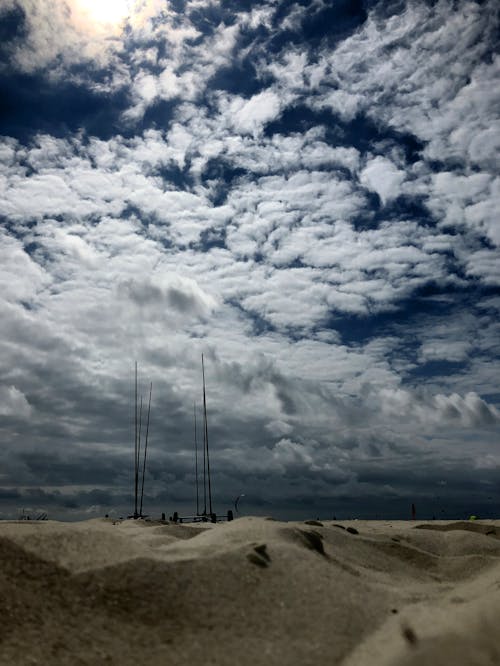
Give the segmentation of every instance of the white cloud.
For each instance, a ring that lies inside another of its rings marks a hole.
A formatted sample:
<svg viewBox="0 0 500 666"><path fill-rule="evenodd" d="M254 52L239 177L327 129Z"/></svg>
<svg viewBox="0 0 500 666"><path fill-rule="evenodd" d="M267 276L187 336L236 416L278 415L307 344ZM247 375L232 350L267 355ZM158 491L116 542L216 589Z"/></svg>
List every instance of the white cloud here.
<svg viewBox="0 0 500 666"><path fill-rule="evenodd" d="M215 298L200 288L195 280L175 274L159 273L154 279L131 279L118 284L118 293L123 295L141 309L149 309L154 313L158 313L161 319L163 308L169 308L183 316L208 317L218 305Z"/></svg>
<svg viewBox="0 0 500 666"><path fill-rule="evenodd" d="M234 98L231 102L228 111L232 118L232 121L236 130L243 133L258 134L264 124L274 119L279 116L281 105L280 100L277 94L271 90L267 90L255 95L247 101L241 98Z"/></svg>
<svg viewBox="0 0 500 666"><path fill-rule="evenodd" d="M318 82L318 94L310 100L312 105L330 107L346 119L352 118L355 112L365 112L377 121L386 122L400 131L408 131L426 142L425 155L432 159L458 159L484 166L495 164L496 141L487 146L484 138L497 121L498 87L494 84L500 64L497 56L488 62L484 56L492 41L496 23L494 1L479 5L473 2L461 2L454 11L449 11L449 3L441 2L433 7L420 3L409 3L405 11L386 18L381 9L370 14L363 28L345 40L332 52L324 57L329 66L317 65L326 73ZM334 93L326 84L335 85Z"/></svg>
<svg viewBox="0 0 500 666"><path fill-rule="evenodd" d="M435 403L440 415L445 419L451 421L458 421L465 426L490 426L500 423L500 413L496 408L480 398L476 393L471 392L462 397L456 393L449 396L440 395L436 395L435 399Z"/></svg>
<svg viewBox="0 0 500 666"><path fill-rule="evenodd" d="M362 184L370 190L376 192L379 196L383 204L398 197L401 191L401 185L404 181L406 177L404 171L398 169L389 159L379 156L369 160L360 175L360 180Z"/></svg>
<svg viewBox="0 0 500 666"><path fill-rule="evenodd" d="M281 436L289 434L293 431L293 427L289 424L283 421L279 420L275 420L270 422L265 426L266 430L272 434L270 435L281 437Z"/></svg>
<svg viewBox="0 0 500 666"><path fill-rule="evenodd" d="M58 0L49 3L38 0L19 0L19 2L4 2L0 11L7 11L14 7L20 7L24 14L26 34L20 39L14 39L9 49L10 61L22 71L31 72L47 66L61 56L66 65L91 59L95 59L101 64L112 57L120 48L118 40L121 30L119 25L114 26L104 25L92 19L77 0L68 0L68 3ZM53 75L58 75L56 69Z"/></svg>
<svg viewBox="0 0 500 666"><path fill-rule="evenodd" d="M273 457L279 464L285 467L296 465L300 467L304 465L310 466L313 462L312 456L305 446L289 439L280 439L275 445L273 451Z"/></svg>
<svg viewBox="0 0 500 666"><path fill-rule="evenodd" d="M156 98L158 96L159 90L156 77L145 73L141 73L135 78L132 89L134 94L139 98L141 103L146 107L150 105Z"/></svg>
<svg viewBox="0 0 500 666"><path fill-rule="evenodd" d="M437 426L445 428L451 426L472 428L477 427L491 427L500 423L500 413L497 408L483 400L474 392L470 392L463 396L456 393L448 395L440 394L423 396L416 395L405 389L388 389L382 388L375 399L380 405L384 413L391 417L399 415L400 418L409 419L415 422L420 422L422 427L431 429Z"/></svg>
<svg viewBox="0 0 500 666"><path fill-rule="evenodd" d="M330 109L344 121L348 122L354 119L359 111L363 110L363 99L361 94L353 94L348 91L342 90L335 90L319 97L313 97L308 104L316 109ZM318 74L318 78L321 78L321 70Z"/></svg>
<svg viewBox="0 0 500 666"><path fill-rule="evenodd" d="M459 340L455 340L451 341L443 337L443 339L432 341L427 341L421 346L419 358L423 362L443 360L458 362L466 360L470 351L472 346L470 342Z"/></svg>
<svg viewBox="0 0 500 666"><path fill-rule="evenodd" d="M468 254L466 260L466 271L469 276L480 278L486 285L497 286L500 284L500 264L497 250L483 249Z"/></svg>
<svg viewBox="0 0 500 666"><path fill-rule="evenodd" d="M23 244L18 240L0 230L0 292L3 300L12 303L16 303L20 301L31 302L37 294L51 283L52 279L51 275L35 262L24 250Z"/></svg>
<svg viewBox="0 0 500 666"><path fill-rule="evenodd" d="M27 418L32 414L32 408L25 396L21 391L14 386L10 386L0 385L0 416L4 417Z"/></svg>
<svg viewBox="0 0 500 666"><path fill-rule="evenodd" d="M500 204L500 178L484 172L465 175L458 175L452 172L441 172L432 177L432 188L430 193L428 205L442 226L463 226L468 227L474 232L485 237L495 245L500 247L500 230L497 221L497 211Z"/></svg>

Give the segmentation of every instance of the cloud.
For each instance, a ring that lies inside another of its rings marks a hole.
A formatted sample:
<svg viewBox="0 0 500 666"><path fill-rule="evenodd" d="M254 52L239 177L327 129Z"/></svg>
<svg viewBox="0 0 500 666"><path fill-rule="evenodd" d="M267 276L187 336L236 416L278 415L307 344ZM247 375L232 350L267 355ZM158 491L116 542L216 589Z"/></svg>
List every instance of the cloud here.
<svg viewBox="0 0 500 666"><path fill-rule="evenodd" d="M274 436L279 436L288 434L294 429L291 425L283 421L276 420L278 421L271 421L265 426L267 431L268 431Z"/></svg>
<svg viewBox="0 0 500 666"><path fill-rule="evenodd" d="M167 101L178 99L185 101L198 101L203 94L209 81L219 69L229 64L238 38L240 27L239 23L227 26L221 23L214 29L212 34L205 35L202 44L193 43L201 34L186 18L180 28L176 25L177 21L171 19L156 36L165 40L168 48L168 57L159 60L155 69L161 68L160 74L152 74L149 69L139 71L133 79L131 92L132 104L124 113L124 119L132 121L140 120L148 108L159 99Z"/></svg>
<svg viewBox="0 0 500 666"><path fill-rule="evenodd" d="M0 264L2 268L0 275L0 288L3 300L12 303L17 303L21 301L30 302L36 295L40 291L52 281L50 275L24 252L23 244L17 239L0 230Z"/></svg>
<svg viewBox="0 0 500 666"><path fill-rule="evenodd" d="M309 466L313 463L313 458L304 446L289 439L280 439L275 445L273 451L273 457L279 464L285 467L294 466L303 467L304 465Z"/></svg>
<svg viewBox="0 0 500 666"><path fill-rule="evenodd" d="M119 26L104 25L94 20L77 0L69 0L69 4L59 0L47 3L36 0L16 0L16 2L4 2L1 10L4 15L15 13L17 19L23 27L19 37L13 39L8 48L10 63L23 72L31 72L55 62L61 55L67 65L94 58L102 64L118 47Z"/></svg>
<svg viewBox="0 0 500 666"><path fill-rule="evenodd" d="M471 392L462 397L457 394L446 396L438 394L435 398L435 403L440 414L445 419L449 421L456 421L465 426L490 426L500 423L500 413L498 409L484 401L475 392Z"/></svg>
<svg viewBox="0 0 500 666"><path fill-rule="evenodd" d="M247 10L204 0L138 4L125 29L104 41L102 29L87 30L59 4L22 0L16 31L2 44L8 90L19 90L20 72L30 80L21 100L10 94L12 109L0 141L0 276L2 405L7 405L0 427L9 454L1 482L8 501L84 516L85 507L112 506L125 513L130 505L133 428L133 360L139 360L141 394L153 382L149 500L156 511L179 502L193 510L193 403L201 400L200 354L205 354L209 422L217 503L224 506L244 490L250 510L316 511L316 507L349 507L350 514L405 504L410 494L432 499L444 478L456 508L464 491L491 481L493 451L498 438L498 261L496 140L497 107L494 3L372 3L350 20L343 5L262 3ZM79 94L69 99L67 84Z"/></svg>
<svg viewBox="0 0 500 666"><path fill-rule="evenodd" d="M383 157L375 157L367 162L360 175L360 181L364 186L378 194L383 204L393 199L397 198L401 191L401 185L404 181L406 176L404 171L397 169L395 165L389 160Z"/></svg>
<svg viewBox="0 0 500 666"><path fill-rule="evenodd" d="M432 177L432 188L428 204L442 227L464 227L487 239L496 246L500 246L500 235L496 221L495 212L500 202L500 178L486 172L463 175L459 175L452 172L441 172Z"/></svg>
<svg viewBox="0 0 500 666"><path fill-rule="evenodd" d="M235 128L238 132L256 134L260 131L265 123L278 117L281 105L278 95L273 90L268 90L255 95L248 100L245 100L236 98L232 100L228 110Z"/></svg>
<svg viewBox="0 0 500 666"><path fill-rule="evenodd" d="M388 415L396 415L419 422L425 427L432 426L447 427L451 425L471 428L476 427L491 427L500 423L500 412L495 406L489 404L474 392L470 392L462 396L456 393L448 395L440 394L419 396L406 389L397 388L395 389L382 389L375 399L380 401L383 411Z"/></svg>
<svg viewBox="0 0 500 666"><path fill-rule="evenodd" d="M490 85L499 65L497 57L485 62L484 55L491 46L496 23L494 3L461 2L458 11L449 11L449 3L443 2L433 7L423 4L408 3L406 11L385 16L381 3L369 16L363 27L324 58L328 66L318 65L326 72L319 85L320 94L311 99L311 104L327 106L329 99L333 111L345 107L348 118L362 111L403 131L409 131L427 142L425 153L430 159L474 159L469 145L473 137L480 137L496 123L496 87ZM492 162L494 144L479 156L481 166ZM338 89L332 93L326 86L328 82Z"/></svg>
<svg viewBox="0 0 500 666"><path fill-rule="evenodd" d="M0 386L0 417L6 417L13 416L17 418L29 418L32 412L32 408L25 396L22 392L13 385L9 386L2 385L4 386Z"/></svg>
<svg viewBox="0 0 500 666"><path fill-rule="evenodd" d="M479 278L484 281L485 285L498 286L500 279L500 273L498 261L498 252L486 249L469 253L466 259L466 270L468 275Z"/></svg>
<svg viewBox="0 0 500 666"><path fill-rule="evenodd" d="M162 274L161 281L144 280L130 280L119 284L118 291L142 309L161 310L166 307L171 308L182 315L192 315L200 317L207 317L216 308L216 300L201 289L195 280L179 276Z"/></svg>

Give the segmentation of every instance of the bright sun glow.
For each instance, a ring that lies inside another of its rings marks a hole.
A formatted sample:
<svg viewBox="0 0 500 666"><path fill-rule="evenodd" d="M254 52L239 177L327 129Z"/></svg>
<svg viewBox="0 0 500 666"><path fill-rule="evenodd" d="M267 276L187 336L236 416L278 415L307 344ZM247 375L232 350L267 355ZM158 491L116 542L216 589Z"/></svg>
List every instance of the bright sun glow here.
<svg viewBox="0 0 500 666"><path fill-rule="evenodd" d="M132 0L77 0L77 3L84 12L88 15L90 19L98 23L115 25L120 23L129 16L131 10Z"/></svg>

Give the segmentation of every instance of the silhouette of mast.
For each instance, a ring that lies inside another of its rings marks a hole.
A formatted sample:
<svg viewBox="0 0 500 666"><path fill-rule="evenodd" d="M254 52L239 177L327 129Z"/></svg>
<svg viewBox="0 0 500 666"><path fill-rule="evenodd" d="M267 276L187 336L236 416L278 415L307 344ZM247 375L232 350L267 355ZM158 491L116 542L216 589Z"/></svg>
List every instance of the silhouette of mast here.
<svg viewBox="0 0 500 666"><path fill-rule="evenodd" d="M204 450L206 453L206 463L208 482L208 488L209 508L210 516L213 513L212 508L211 483L210 472L209 451L208 430L206 399L205 374L204 367L204 357L202 352L202 365L203 387L203 396L204 418ZM205 499L205 509L204 513L206 514L206 496Z"/></svg>
<svg viewBox="0 0 500 666"><path fill-rule="evenodd" d="M137 361L135 361L135 439L134 462L134 518L137 518L138 512L138 506L137 502L138 496L138 413L137 390Z"/></svg>
<svg viewBox="0 0 500 666"><path fill-rule="evenodd" d="M207 477L206 468L206 440L205 417L205 412L204 410L203 423L203 484L204 502L204 506L202 515L205 516L207 515L207 492L206 475Z"/></svg>
<svg viewBox="0 0 500 666"><path fill-rule="evenodd" d="M194 431L195 453L195 468L196 490L196 515L198 516L200 515L199 510L199 491L198 468L198 453L197 430L196 405L196 401L194 404Z"/></svg>
<svg viewBox="0 0 500 666"><path fill-rule="evenodd" d="M142 474L141 499L140 497L140 509L139 514L142 518L143 499L146 462L148 442L149 427L150 421L151 396L152 394L152 381L150 384L149 400L148 407L147 421L145 443L144 454ZM142 408L142 401L141 406Z"/></svg>
<svg viewBox="0 0 500 666"><path fill-rule="evenodd" d="M139 416L138 439L137 453L136 468L136 505L138 505L139 491L139 481L140 459L141 446L142 432L142 418L143 402L143 398L141 394L140 399ZM139 517L139 513L137 513L136 517Z"/></svg>

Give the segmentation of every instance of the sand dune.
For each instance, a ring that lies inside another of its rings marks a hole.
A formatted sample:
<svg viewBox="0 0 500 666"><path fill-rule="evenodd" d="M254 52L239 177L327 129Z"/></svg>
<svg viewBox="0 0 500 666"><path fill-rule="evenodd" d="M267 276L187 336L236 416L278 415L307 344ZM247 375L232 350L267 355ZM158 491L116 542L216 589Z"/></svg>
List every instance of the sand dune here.
<svg viewBox="0 0 500 666"><path fill-rule="evenodd" d="M249 517L222 524L180 525L135 521L94 520L80 523L34 522L0 522L0 664L69 664L154 664L341 664L345 666L449 664L499 665L500 657L500 521L418 524L405 522L288 523Z"/></svg>

